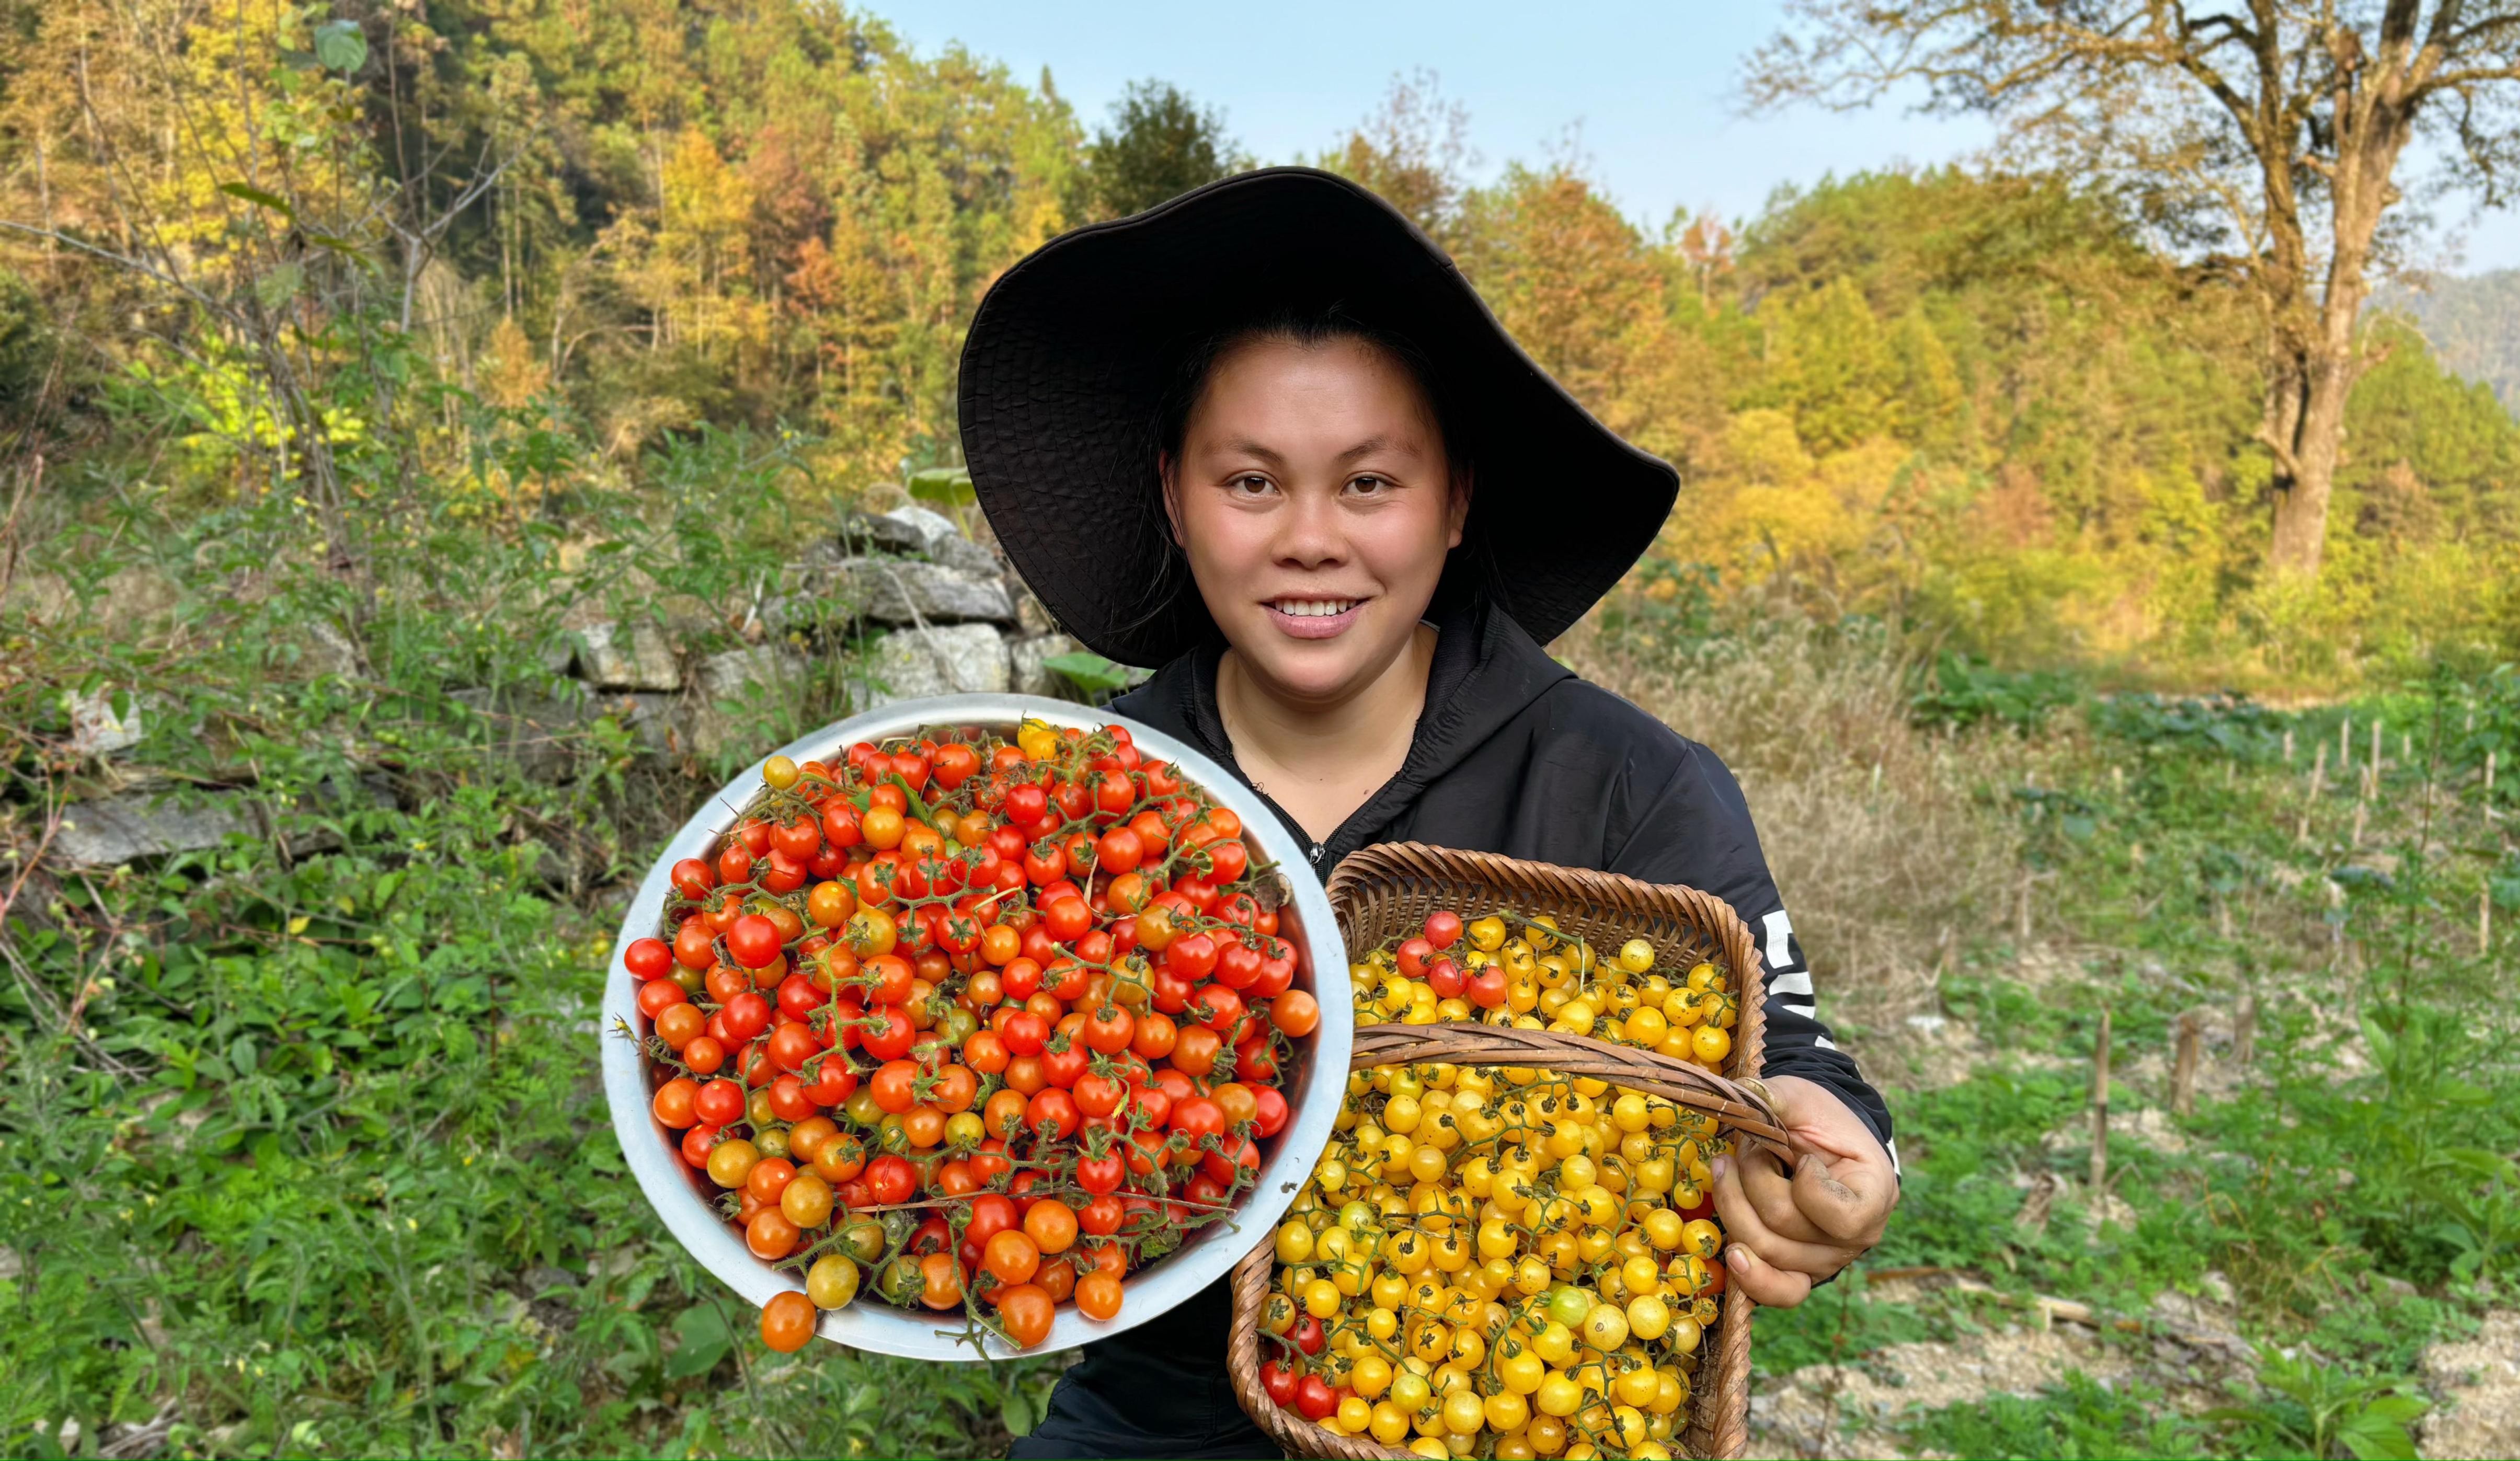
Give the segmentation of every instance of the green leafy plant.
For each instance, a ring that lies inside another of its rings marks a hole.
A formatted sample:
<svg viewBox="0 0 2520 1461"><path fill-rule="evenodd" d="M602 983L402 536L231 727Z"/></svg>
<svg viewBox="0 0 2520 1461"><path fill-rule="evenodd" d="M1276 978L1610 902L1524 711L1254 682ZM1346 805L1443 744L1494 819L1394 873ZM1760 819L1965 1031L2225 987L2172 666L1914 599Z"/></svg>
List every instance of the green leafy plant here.
<svg viewBox="0 0 2520 1461"><path fill-rule="evenodd" d="M1994 723L2026 733L2038 730L2054 711L2080 702L2085 691L2073 676L2051 671L2007 671L1961 654L1946 652L1937 657L1929 674L1911 700L1912 714L1922 725L1962 729Z"/></svg>
<svg viewBox="0 0 2520 1461"><path fill-rule="evenodd" d="M1129 686L1137 678L1134 672L1093 652L1081 650L1045 658L1043 665L1074 684L1095 704L1105 703L1113 694Z"/></svg>
<svg viewBox="0 0 2520 1461"><path fill-rule="evenodd" d="M2304 1350L2274 1355L2259 1367L2256 1378L2262 1394L2248 1403L2208 1411L2207 1418L2238 1429L2250 1449L2292 1449L2321 1461L2342 1454L2363 1461L2414 1461L2417 1453L2408 1426L2431 1407L2404 1377L2370 1375L2324 1356Z"/></svg>

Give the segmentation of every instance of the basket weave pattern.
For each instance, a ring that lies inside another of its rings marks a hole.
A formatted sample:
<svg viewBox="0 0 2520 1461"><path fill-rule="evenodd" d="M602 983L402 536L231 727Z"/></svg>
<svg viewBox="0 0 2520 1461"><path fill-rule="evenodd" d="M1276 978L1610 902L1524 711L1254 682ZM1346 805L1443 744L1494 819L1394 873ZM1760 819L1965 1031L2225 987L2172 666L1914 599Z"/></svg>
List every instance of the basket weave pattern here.
<svg viewBox="0 0 2520 1461"><path fill-rule="evenodd" d="M1469 918L1497 908L1555 915L1562 931L1600 949L1615 949L1632 937L1646 937L1666 962L1714 961L1732 971L1741 1003L1726 1078L1646 1050L1587 1037L1467 1023L1371 1026L1357 1031L1350 1069L1427 1062L1546 1067L1657 1094L1711 1114L1742 1144L1782 1147L1783 1133L1757 1077L1764 1047L1763 973L1753 936L1726 903L1694 889L1649 885L1632 878L1410 843L1368 847L1344 861L1328 886L1348 949L1363 952L1416 932L1429 912L1452 908ZM1367 1436L1337 1436L1271 1401L1262 1389L1260 1318L1274 1271L1274 1233L1267 1233L1234 1270L1234 1313L1227 1363L1240 1403L1269 1437L1292 1454L1354 1461L1411 1457ZM1736 1286L1727 1286L1719 1321L1706 1334L1681 1442L1688 1454L1713 1458L1739 1457L1746 1444L1752 1300Z"/></svg>

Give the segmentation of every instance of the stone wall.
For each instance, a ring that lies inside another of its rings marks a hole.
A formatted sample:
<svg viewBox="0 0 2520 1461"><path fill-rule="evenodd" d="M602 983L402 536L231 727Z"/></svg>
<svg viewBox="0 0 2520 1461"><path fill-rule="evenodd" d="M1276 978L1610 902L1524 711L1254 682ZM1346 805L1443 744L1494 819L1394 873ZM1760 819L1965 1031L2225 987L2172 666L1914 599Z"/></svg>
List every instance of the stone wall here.
<svg viewBox="0 0 2520 1461"><path fill-rule="evenodd" d="M961 692L1016 692L1077 699L1074 687L1044 662L1082 647L1060 632L995 552L968 538L942 514L912 504L882 515L850 513L831 537L811 545L748 629L757 642L712 650L684 644L654 619L587 623L571 628L547 661L556 676L544 688L459 688L453 697L484 717L493 748L533 775L558 776L571 766L571 747L592 722L609 715L646 753L711 759L766 752L749 723L727 710L725 702L800 692L810 672L839 657L852 713L899 700ZM120 776L127 787L68 806L46 856L70 866L109 866L148 857L213 847L233 833L287 838L292 818L248 788L172 795L141 775ZM151 733L145 705L101 694L73 697L68 706L77 752L113 761L128 757ZM374 787L328 788L333 801L386 795Z"/></svg>

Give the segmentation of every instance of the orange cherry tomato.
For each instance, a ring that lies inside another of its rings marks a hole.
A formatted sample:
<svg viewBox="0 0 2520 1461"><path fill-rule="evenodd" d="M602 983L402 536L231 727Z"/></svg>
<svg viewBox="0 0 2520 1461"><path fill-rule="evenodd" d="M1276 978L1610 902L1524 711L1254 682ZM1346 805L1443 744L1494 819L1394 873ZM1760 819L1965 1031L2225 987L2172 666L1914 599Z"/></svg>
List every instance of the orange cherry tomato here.
<svg viewBox="0 0 2520 1461"><path fill-rule="evenodd" d="M1027 1102L1025 1094L1013 1089L1002 1089L990 1096L983 1108L983 1128L990 1135L1002 1138L1011 1138L1021 1132Z"/></svg>
<svg viewBox="0 0 2520 1461"><path fill-rule="evenodd" d="M923 1283L921 1301L928 1307L941 1310L955 1307L961 1304L964 1296L964 1286L953 1256L947 1253L928 1254L920 1260Z"/></svg>
<svg viewBox="0 0 2520 1461"><path fill-rule="evenodd" d="M1026 1232L1009 1228L988 1238L983 1257L983 1266L1004 1285L1025 1284L1033 1279L1041 1263L1040 1248Z"/></svg>
<svg viewBox="0 0 2520 1461"><path fill-rule="evenodd" d="M763 1308L760 1324L761 1337L768 1348L779 1352L793 1352L803 1348L815 1334L817 1318L814 1306L805 1294L793 1291L784 1291L773 1297Z"/></svg>
<svg viewBox="0 0 2520 1461"><path fill-rule="evenodd" d="M1097 1271L1078 1280L1075 1286L1074 1295L1079 1311L1089 1318L1098 1321L1106 1321L1120 1313L1123 1301L1123 1285L1121 1280L1106 1272Z"/></svg>
<svg viewBox="0 0 2520 1461"><path fill-rule="evenodd" d="M1280 996L1271 1004L1271 1019L1276 1028L1291 1038L1300 1039L1309 1035L1318 1027L1320 1014L1318 1002L1309 992L1293 988Z"/></svg>
<svg viewBox="0 0 2520 1461"><path fill-rule="evenodd" d="M801 1234L800 1229L775 1206L765 1206L753 1215L746 1224L745 1235L746 1246L756 1258L772 1262L785 1259L792 1252Z"/></svg>
<svg viewBox="0 0 2520 1461"><path fill-rule="evenodd" d="M1064 1253L1077 1240L1078 1224L1074 1211L1057 1198L1045 1198L1035 1204L1023 1217L1023 1229L1044 1255Z"/></svg>
<svg viewBox="0 0 2520 1461"><path fill-rule="evenodd" d="M796 1175L796 1168L787 1158L765 1158L755 1163L745 1177L745 1189L761 1203L774 1203L778 1201L787 1186Z"/></svg>
<svg viewBox="0 0 2520 1461"><path fill-rule="evenodd" d="M678 1077L660 1086L652 1100L652 1113L660 1124L670 1129L679 1130L693 1127L698 1120L694 1105L699 1086L688 1078Z"/></svg>
<svg viewBox="0 0 2520 1461"><path fill-rule="evenodd" d="M1009 1338L1019 1347L1029 1349L1049 1338L1055 1318L1056 1305L1047 1292L1035 1285L1027 1283L1015 1285L1002 1292L999 1303L1000 1321Z"/></svg>
<svg viewBox="0 0 2520 1461"><path fill-rule="evenodd" d="M1211 1072L1223 1043L1222 1036L1202 1025L1193 1024L1180 1029L1170 1057L1173 1068L1192 1078L1203 1078Z"/></svg>

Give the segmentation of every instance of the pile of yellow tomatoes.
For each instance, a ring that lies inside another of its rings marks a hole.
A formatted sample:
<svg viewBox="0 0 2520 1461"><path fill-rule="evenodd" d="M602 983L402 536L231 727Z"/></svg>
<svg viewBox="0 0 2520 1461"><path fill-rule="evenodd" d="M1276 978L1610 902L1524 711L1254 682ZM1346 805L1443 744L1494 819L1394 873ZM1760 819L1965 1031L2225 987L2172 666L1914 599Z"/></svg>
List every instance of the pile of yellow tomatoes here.
<svg viewBox="0 0 2520 1461"><path fill-rule="evenodd" d="M1711 1119L1662 1098L1539 1068L1432 1065L1388 1066L1352 1074L1337 1134L1276 1235L1277 1280L1264 1310L1262 1385L1272 1399L1338 1435L1361 1435L1428 1457L1668 1457L1686 1426L1704 1335L1719 1315L1724 1236L1711 1212L1709 1160L1726 1146ZM1713 1069L1730 1053L1739 1001L1725 971L1710 963L1667 964L1651 941L1634 938L1605 958L1549 918L1498 912L1468 920L1442 909L1415 936L1375 952L1350 970L1358 1025L1474 1020L1565 1032L1655 1050Z"/></svg>

